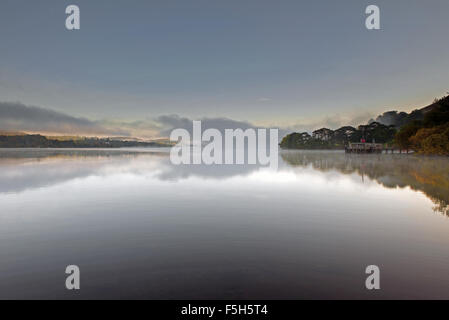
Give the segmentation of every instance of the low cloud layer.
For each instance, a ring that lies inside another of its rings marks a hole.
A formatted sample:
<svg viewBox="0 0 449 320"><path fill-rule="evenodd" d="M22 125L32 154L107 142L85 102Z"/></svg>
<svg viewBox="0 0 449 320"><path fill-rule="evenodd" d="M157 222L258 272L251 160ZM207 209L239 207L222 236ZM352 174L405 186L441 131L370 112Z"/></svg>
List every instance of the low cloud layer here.
<svg viewBox="0 0 449 320"><path fill-rule="evenodd" d="M49 133L65 135L109 135L132 136L146 138L168 137L173 129L179 128L183 128L191 132L192 128L192 119L175 115L164 115L154 118L150 118L134 121L107 120L95 121L84 118L75 117L59 112L34 106L27 106L20 103L0 102L0 131L15 131ZM248 122L234 120L226 118L202 118L202 129L215 128L221 131L225 129L234 129L239 128L244 129L256 127Z"/></svg>
<svg viewBox="0 0 449 320"><path fill-rule="evenodd" d="M34 106L27 106L20 103L0 102L0 131L15 131L32 132L48 134L71 135L112 136L136 137L147 139L168 137L173 129L182 128L192 133L192 120L202 120L202 129L215 128L222 132L226 129L235 129L262 128L247 121L234 120L224 117L206 118L190 118L177 115L164 115L153 118L144 118L136 121L108 120L93 121L88 119L71 116L63 113ZM279 127L279 139L291 132L309 132L324 127L334 129L346 125L356 126L366 122L372 116L368 114L362 114L354 118L346 118L336 115L332 117L327 116L320 121L305 123L299 123L289 126Z"/></svg>
<svg viewBox="0 0 449 320"><path fill-rule="evenodd" d="M34 106L27 106L20 103L0 102L0 130L11 131L42 132L47 133L104 135L113 134L126 135L127 132L120 130L112 130L105 127L97 122L82 118L74 117L63 113Z"/></svg>
<svg viewBox="0 0 449 320"><path fill-rule="evenodd" d="M161 128L161 134L168 137L173 129L180 128L185 129L191 133L192 131L192 120L201 120L202 130L205 130L210 128L214 128L222 132L226 129L237 129L239 128L245 130L249 128L253 128L256 127L248 122L234 120L227 118L220 117L218 118L210 118L192 119L185 117L181 117L177 115L164 115L156 118L155 120Z"/></svg>
<svg viewBox="0 0 449 320"><path fill-rule="evenodd" d="M267 129L274 128L279 130L278 135L279 142L286 134L295 131L290 128L268 127L258 126L249 122L235 120L223 117L191 119L186 117L181 117L177 115L163 115L155 119L155 121L161 129L160 135L168 137L173 129L180 128L187 130L192 136L193 126L192 120L201 120L201 128L203 131L211 128L216 129L224 135L225 129L240 129L245 130L251 128L257 129L258 128L265 128Z"/></svg>

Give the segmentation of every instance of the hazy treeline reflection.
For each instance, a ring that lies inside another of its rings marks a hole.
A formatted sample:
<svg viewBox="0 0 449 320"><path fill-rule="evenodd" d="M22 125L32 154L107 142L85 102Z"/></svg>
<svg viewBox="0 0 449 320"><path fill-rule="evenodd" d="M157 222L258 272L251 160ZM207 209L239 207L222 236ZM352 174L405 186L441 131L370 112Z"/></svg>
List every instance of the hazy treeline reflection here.
<svg viewBox="0 0 449 320"><path fill-rule="evenodd" d="M171 165L169 158L169 148L131 148L129 149L0 149L0 193L15 193L27 190L51 186L75 179L97 176L106 176L116 173L128 173L141 176L150 176L156 179L166 181L177 181L191 177L198 177L204 179L224 179L236 176L245 176L258 169L258 165Z"/></svg>
<svg viewBox="0 0 449 320"><path fill-rule="evenodd" d="M34 149L0 150L0 192L20 192L66 182L73 179L95 176L105 176L120 172L125 172L137 175L151 175L154 179L176 181L193 177L219 180L237 176L245 176L261 169L256 165L185 165L175 166L170 163L168 149L155 148L153 149L124 149L108 150L88 149L82 150ZM449 215L449 157L430 157L394 154L366 155L347 154L337 151L309 151L287 150L280 153L281 160L279 170L288 170L293 167L303 167L323 172L334 171L344 174L358 174L363 179L368 178L388 188L403 188L408 186L414 190L423 192L435 204L434 210Z"/></svg>
<svg viewBox="0 0 449 320"><path fill-rule="evenodd" d="M403 188L409 186L411 189L422 192L435 203L434 211L440 212L449 216L449 158L445 157L430 157L410 155L389 154L371 155L366 155L348 154L337 152L288 151L281 154L282 159L291 166L311 167L317 170L325 172L326 171L335 170L344 174L359 174L362 178L367 177L375 181L388 188Z"/></svg>

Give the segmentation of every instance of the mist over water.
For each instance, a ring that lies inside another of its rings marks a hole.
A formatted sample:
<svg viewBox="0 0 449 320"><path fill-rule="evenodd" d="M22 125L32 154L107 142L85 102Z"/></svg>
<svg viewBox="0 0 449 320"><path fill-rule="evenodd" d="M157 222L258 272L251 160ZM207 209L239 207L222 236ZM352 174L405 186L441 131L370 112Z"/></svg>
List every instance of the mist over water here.
<svg viewBox="0 0 449 320"><path fill-rule="evenodd" d="M0 153L0 298L104 298L195 299L406 298L449 298L449 224L448 215L449 193L449 158L402 155L347 155L341 152L323 151L281 151L279 157L279 168L275 170L255 165L171 165L168 149L136 149L100 150L2 149ZM65 267L72 263L81 268L81 291L65 290ZM379 265L381 272L381 291L365 290L365 267L371 264Z"/></svg>

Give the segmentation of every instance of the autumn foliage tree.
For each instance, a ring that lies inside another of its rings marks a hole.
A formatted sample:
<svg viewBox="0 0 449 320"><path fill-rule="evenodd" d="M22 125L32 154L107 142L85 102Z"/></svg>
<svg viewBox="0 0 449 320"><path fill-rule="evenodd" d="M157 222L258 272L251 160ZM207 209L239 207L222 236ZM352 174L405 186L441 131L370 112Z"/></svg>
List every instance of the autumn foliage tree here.
<svg viewBox="0 0 449 320"><path fill-rule="evenodd" d="M427 113L422 121L413 121L402 127L395 136L395 142L401 149L412 149L417 152L424 154L449 155L449 95L435 101L433 105L433 109Z"/></svg>

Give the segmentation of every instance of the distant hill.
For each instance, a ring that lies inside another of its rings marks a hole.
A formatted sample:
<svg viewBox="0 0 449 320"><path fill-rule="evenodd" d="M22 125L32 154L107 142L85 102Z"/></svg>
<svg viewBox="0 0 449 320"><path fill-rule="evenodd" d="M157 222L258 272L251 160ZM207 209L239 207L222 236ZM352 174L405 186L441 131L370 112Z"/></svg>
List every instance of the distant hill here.
<svg viewBox="0 0 449 320"><path fill-rule="evenodd" d="M150 142L130 140L131 141L121 140L117 140L110 138L98 138L76 137L47 137L37 134L15 134L11 133L5 134L0 133L0 148L78 148L109 148L132 147L164 147L169 146L167 143L150 141Z"/></svg>
<svg viewBox="0 0 449 320"><path fill-rule="evenodd" d="M439 105L439 99L435 99L433 103L420 109L416 109L410 112L410 113L394 111L389 111L385 112L381 115L380 115L374 120L372 119L368 122L372 122L376 121L385 125L392 125L399 128L413 121L419 121L423 120L426 114L436 109Z"/></svg>

